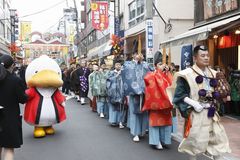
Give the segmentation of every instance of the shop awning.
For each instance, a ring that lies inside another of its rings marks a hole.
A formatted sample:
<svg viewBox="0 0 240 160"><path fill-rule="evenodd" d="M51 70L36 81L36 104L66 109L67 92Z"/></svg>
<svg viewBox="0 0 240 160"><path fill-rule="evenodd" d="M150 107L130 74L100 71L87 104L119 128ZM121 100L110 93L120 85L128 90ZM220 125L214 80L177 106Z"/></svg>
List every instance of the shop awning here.
<svg viewBox="0 0 240 160"><path fill-rule="evenodd" d="M91 49L90 49L87 54L87 59L89 60L97 56L98 55L98 51L99 47L95 47Z"/></svg>
<svg viewBox="0 0 240 160"><path fill-rule="evenodd" d="M209 34L212 30L213 29L237 20L240 19L240 15L238 15L233 17L219 21L206 25L205 25L201 27L190 30L173 38L166 41L161 42L160 44L160 48L164 47L168 47L181 45L189 43L192 43L198 41L205 40L208 38Z"/></svg>
<svg viewBox="0 0 240 160"><path fill-rule="evenodd" d="M10 54L10 51L6 45L6 44L0 42L0 55L3 54Z"/></svg>
<svg viewBox="0 0 240 160"><path fill-rule="evenodd" d="M91 58L102 57L107 56L111 53L110 52L112 45L111 47L111 42L110 40L105 43L101 45L90 50L89 51L87 55L88 58L86 59L93 59Z"/></svg>
<svg viewBox="0 0 240 160"><path fill-rule="evenodd" d="M111 41L108 41L106 44L106 45L103 52L103 56L107 56L111 54L111 47L112 49Z"/></svg>

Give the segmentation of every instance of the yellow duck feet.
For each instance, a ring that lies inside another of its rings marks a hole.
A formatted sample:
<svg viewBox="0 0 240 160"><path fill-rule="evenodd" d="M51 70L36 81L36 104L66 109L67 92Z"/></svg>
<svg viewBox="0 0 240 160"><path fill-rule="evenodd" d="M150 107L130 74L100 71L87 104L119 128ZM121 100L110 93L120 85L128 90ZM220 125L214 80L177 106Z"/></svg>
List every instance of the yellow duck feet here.
<svg viewBox="0 0 240 160"><path fill-rule="evenodd" d="M45 137L46 134L43 127L35 127L34 132L34 137L36 138L40 138Z"/></svg>
<svg viewBox="0 0 240 160"><path fill-rule="evenodd" d="M45 131L46 134L49 135L53 135L55 132L54 128L51 126L47 127L44 127Z"/></svg>

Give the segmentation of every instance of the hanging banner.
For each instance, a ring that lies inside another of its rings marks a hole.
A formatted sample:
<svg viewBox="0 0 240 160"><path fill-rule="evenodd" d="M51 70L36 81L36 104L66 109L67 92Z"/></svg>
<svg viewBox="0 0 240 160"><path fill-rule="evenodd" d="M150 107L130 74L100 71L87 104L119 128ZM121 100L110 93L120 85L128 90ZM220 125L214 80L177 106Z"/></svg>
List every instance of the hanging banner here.
<svg viewBox="0 0 240 160"><path fill-rule="evenodd" d="M109 24L108 15L108 2L104 2L100 1L102 2L93 2L91 3L92 19L92 25L94 29L103 31L103 30L107 29Z"/></svg>
<svg viewBox="0 0 240 160"><path fill-rule="evenodd" d="M146 22L146 55L147 59L150 58L153 60L153 20L151 19L147 19Z"/></svg>
<svg viewBox="0 0 240 160"><path fill-rule="evenodd" d="M32 31L32 29L31 31L32 26L31 22L26 21L22 21L24 22L21 22L20 27L21 27L20 32L20 40L23 42L30 42L30 35Z"/></svg>
<svg viewBox="0 0 240 160"><path fill-rule="evenodd" d="M186 45L188 46L183 46L181 52L181 70L185 69L193 65L192 50L192 45Z"/></svg>

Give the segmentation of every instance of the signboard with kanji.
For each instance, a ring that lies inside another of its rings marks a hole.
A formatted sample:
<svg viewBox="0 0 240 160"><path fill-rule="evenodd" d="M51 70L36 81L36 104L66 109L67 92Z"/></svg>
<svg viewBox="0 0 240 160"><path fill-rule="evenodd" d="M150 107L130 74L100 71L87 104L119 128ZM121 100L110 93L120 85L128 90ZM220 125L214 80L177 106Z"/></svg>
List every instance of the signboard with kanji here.
<svg viewBox="0 0 240 160"><path fill-rule="evenodd" d="M152 19L148 19L147 21L146 19L146 57L149 58L153 58L153 21Z"/></svg>
<svg viewBox="0 0 240 160"><path fill-rule="evenodd" d="M108 2L98 1L100 2L93 2L91 3L92 17L92 25L94 29L100 30L102 31L108 28L109 23L108 16Z"/></svg>

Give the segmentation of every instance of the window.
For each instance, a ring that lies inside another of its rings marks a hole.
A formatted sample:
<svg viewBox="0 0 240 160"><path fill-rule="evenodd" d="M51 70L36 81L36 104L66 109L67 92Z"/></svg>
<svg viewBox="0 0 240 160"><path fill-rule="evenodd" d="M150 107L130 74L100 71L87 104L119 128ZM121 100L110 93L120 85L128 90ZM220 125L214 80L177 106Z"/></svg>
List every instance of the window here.
<svg viewBox="0 0 240 160"><path fill-rule="evenodd" d="M137 0L137 15L139 15L143 13L144 13L145 3L144 5L144 0Z"/></svg>
<svg viewBox="0 0 240 160"><path fill-rule="evenodd" d="M10 41L11 41L11 32L10 28L7 28L7 40Z"/></svg>
<svg viewBox="0 0 240 160"><path fill-rule="evenodd" d="M0 37L6 38L5 37L5 27L3 21L0 21Z"/></svg>
<svg viewBox="0 0 240 160"><path fill-rule="evenodd" d="M133 2L129 4L129 23L128 21L129 27L131 27L137 24L138 23L142 22L144 19L145 5L145 1L143 0L134 0Z"/></svg>
<svg viewBox="0 0 240 160"><path fill-rule="evenodd" d="M92 14L91 9L87 14L88 23L91 22L92 18Z"/></svg>
<svg viewBox="0 0 240 160"><path fill-rule="evenodd" d="M136 8L136 2L135 1L129 4L129 20L133 20L131 19L135 18L136 14L135 16Z"/></svg>
<svg viewBox="0 0 240 160"><path fill-rule="evenodd" d="M5 8L4 5L4 1L6 0L0 0L0 6L2 6L3 10Z"/></svg>

